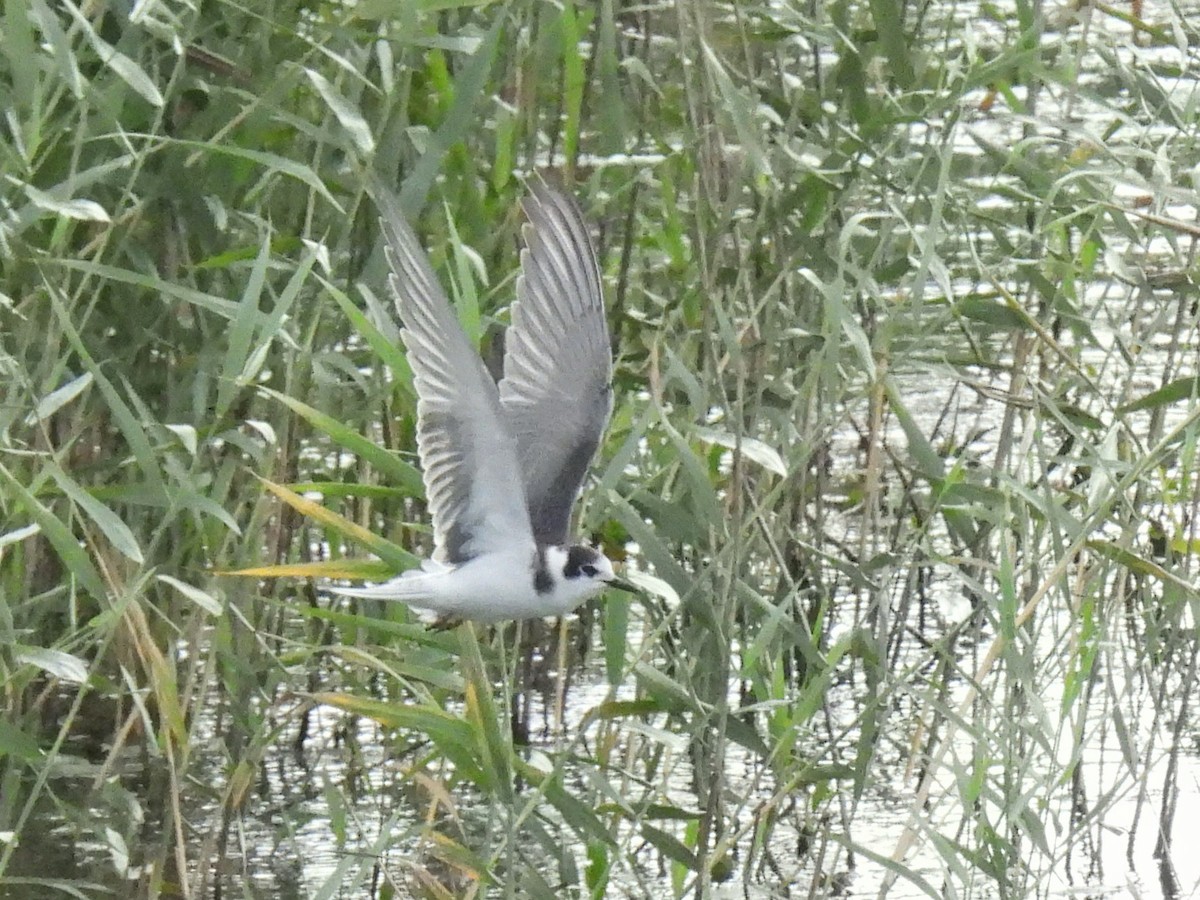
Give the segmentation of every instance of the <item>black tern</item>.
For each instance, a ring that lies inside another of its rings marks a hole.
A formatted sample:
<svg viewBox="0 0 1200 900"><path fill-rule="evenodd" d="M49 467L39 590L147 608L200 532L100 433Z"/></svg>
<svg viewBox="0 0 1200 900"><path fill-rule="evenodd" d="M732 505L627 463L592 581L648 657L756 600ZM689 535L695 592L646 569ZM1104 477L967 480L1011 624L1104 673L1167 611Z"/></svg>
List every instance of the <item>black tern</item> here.
<svg viewBox="0 0 1200 900"><path fill-rule="evenodd" d="M394 206L383 204L381 224L392 274L390 280L417 395L417 443L434 537L434 553L420 567L378 586L329 588L340 595L398 601L447 619L486 622L564 615L607 587L636 591L634 586L616 577L611 561L598 549L568 542L571 513L612 411L612 357L599 268L586 222L574 199L537 179L523 205L527 220L510 326L506 334L502 379L497 384L468 340L413 231Z"/></svg>

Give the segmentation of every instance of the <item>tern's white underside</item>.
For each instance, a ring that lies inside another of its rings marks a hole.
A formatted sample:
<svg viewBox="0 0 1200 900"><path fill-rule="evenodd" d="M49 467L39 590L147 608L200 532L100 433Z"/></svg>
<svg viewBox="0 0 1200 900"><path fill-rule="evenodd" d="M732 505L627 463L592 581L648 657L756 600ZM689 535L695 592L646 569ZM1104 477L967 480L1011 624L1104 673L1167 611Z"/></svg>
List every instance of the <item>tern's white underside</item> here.
<svg viewBox="0 0 1200 900"><path fill-rule="evenodd" d="M531 586L537 550L531 547L482 556L455 567L449 567L430 562L387 583L363 588L337 588L337 593L350 596L403 602L415 608L446 617L490 623L514 619L564 616L605 587L599 579L577 579L555 578L548 592L540 593ZM545 549L546 571L562 573L568 552L558 546Z"/></svg>

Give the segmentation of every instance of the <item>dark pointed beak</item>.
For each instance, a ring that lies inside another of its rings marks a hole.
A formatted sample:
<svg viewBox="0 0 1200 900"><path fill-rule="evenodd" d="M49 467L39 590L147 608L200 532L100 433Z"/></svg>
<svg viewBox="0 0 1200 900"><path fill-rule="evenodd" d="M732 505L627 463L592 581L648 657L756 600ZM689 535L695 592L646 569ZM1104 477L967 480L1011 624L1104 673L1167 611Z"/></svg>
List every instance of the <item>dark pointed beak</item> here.
<svg viewBox="0 0 1200 900"><path fill-rule="evenodd" d="M630 582L615 577L605 582L606 587L634 594L641 594L642 590Z"/></svg>

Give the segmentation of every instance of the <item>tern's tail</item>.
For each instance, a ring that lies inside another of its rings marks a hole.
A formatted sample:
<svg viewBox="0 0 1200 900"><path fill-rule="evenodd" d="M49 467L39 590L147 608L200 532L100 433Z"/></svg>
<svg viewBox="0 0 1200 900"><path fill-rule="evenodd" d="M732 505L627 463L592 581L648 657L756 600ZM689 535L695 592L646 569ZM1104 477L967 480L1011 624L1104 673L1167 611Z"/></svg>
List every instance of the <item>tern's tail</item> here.
<svg viewBox="0 0 1200 900"><path fill-rule="evenodd" d="M430 591L429 579L444 571L444 567L431 561L425 561L420 568L408 571L396 578L382 584L346 587L333 585L326 585L325 589L337 595L358 598L402 602L411 606L436 613L445 612L436 593Z"/></svg>

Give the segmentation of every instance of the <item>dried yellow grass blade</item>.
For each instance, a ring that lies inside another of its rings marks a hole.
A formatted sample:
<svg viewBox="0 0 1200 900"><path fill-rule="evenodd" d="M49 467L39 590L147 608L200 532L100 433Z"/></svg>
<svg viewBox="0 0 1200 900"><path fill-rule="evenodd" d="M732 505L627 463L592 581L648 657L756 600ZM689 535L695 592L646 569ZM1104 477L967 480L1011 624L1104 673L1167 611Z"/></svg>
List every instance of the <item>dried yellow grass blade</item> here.
<svg viewBox="0 0 1200 900"><path fill-rule="evenodd" d="M311 500L304 498L288 488L256 475L259 481L274 495L302 514L334 529L346 537L368 548L390 566L393 573L404 571L418 564L419 560L403 548ZM248 574L249 570L242 570L239 574Z"/></svg>
<svg viewBox="0 0 1200 900"><path fill-rule="evenodd" d="M396 573L387 563L375 560L366 560L360 561L343 559L315 562L252 567L236 570L219 572L220 575L266 578L290 577L305 578L367 580L385 580Z"/></svg>

